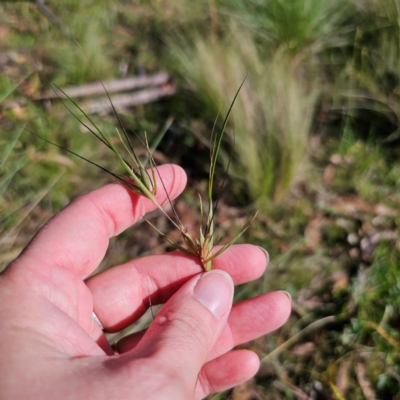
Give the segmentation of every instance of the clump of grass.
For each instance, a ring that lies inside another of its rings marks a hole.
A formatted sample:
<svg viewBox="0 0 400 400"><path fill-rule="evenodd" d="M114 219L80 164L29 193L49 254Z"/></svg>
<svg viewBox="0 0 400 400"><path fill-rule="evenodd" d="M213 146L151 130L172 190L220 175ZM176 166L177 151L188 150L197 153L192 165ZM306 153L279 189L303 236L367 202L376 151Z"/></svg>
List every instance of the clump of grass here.
<svg viewBox="0 0 400 400"><path fill-rule="evenodd" d="M326 65L341 64L348 47L353 44L355 6L347 0L340 0L334 3L315 0L267 1L252 0L245 2L237 0L228 2L210 2L209 18L210 30L195 25L187 29L188 22L170 31L169 48L181 75L191 86L211 115L219 109L219 98L225 98L231 88L236 86L243 73L249 73L249 82L237 108L235 124L237 134L239 166L234 171L244 184L244 192L257 202L260 210L267 211L271 209L271 205L280 203L296 179L304 179L304 169L299 166L307 161L307 143L319 98L326 91ZM239 194L243 193L243 184ZM337 66L332 69L337 73Z"/></svg>
<svg viewBox="0 0 400 400"><path fill-rule="evenodd" d="M171 50L179 63L181 71L195 92L214 113L220 108L219 99L228 98L231 88L237 86L242 76L248 72L248 83L243 89L235 111L235 129L238 159L241 169L233 167L234 174L244 182L248 191L261 210L267 210L271 204L281 201L295 179L300 164L306 156L306 148L316 104L320 91L317 85L318 80L305 83L294 60L283 52L278 52L271 60L266 60L261 57L256 46L249 36L232 28L232 37L225 41L217 41L212 37L196 35L190 43L170 43Z"/></svg>
<svg viewBox="0 0 400 400"><path fill-rule="evenodd" d="M343 114L347 115L345 122L345 140L363 138L375 144L382 142L390 143L399 139L398 129L400 114L400 108L398 104L398 92L397 88L400 81L400 8L398 0L390 0L383 2L375 0L355 1L360 23L355 32L350 54L346 61L346 66L336 84L339 88L339 96L335 97L336 106Z"/></svg>
<svg viewBox="0 0 400 400"><path fill-rule="evenodd" d="M232 17L242 26L246 27L251 33L254 38L262 44L262 51L268 53L284 48L292 54L301 57L312 55L314 57L319 53L330 48L341 47L348 42L348 32L353 30L348 23L351 18L353 8L349 0L340 0L333 2L327 2L316 0L293 0L284 2L280 0L271 0L267 2L258 0L245 1L235 0L227 5L225 12Z"/></svg>

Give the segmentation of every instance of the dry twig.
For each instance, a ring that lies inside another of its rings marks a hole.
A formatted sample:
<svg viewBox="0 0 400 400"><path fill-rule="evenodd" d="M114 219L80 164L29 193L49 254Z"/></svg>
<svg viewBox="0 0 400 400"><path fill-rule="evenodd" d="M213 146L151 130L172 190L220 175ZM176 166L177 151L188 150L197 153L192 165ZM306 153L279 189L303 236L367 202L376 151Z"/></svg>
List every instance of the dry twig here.
<svg viewBox="0 0 400 400"><path fill-rule="evenodd" d="M82 85L67 87L69 88L63 88L63 93L56 93L52 90L46 91L37 96L34 100L40 100L51 99L60 97L64 98L68 97L72 98L81 97L87 97L97 95L104 95L104 88L110 93L113 93L133 90L149 86L152 87L164 85L170 80L170 76L165 72L160 72L156 74L138 76L134 76L121 79L117 79L103 82L104 87L103 87L101 82L95 82Z"/></svg>
<svg viewBox="0 0 400 400"><path fill-rule="evenodd" d="M120 110L131 107L156 101L162 98L174 95L176 91L176 86L171 84L169 85L165 85L161 87L146 89L127 94L111 96L111 99L116 110ZM81 108L88 114L103 113L111 111L110 104L106 97L102 97L102 98L84 103Z"/></svg>
<svg viewBox="0 0 400 400"><path fill-rule="evenodd" d="M377 398L373 389L370 383L367 379L365 375L366 375L366 371L365 366L362 362L357 362L355 369L356 375L362 391L364 395L367 400L376 400Z"/></svg>

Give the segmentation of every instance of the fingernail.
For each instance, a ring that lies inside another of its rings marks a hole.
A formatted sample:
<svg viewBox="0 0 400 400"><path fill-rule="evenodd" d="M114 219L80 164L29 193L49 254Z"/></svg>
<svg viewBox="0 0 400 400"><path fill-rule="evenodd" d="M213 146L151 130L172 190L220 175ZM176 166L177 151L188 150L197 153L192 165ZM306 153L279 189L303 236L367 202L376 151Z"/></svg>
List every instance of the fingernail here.
<svg viewBox="0 0 400 400"><path fill-rule="evenodd" d="M286 295L289 299L291 301L292 298L291 297L290 293L286 291L281 290L277 292L280 292Z"/></svg>
<svg viewBox="0 0 400 400"><path fill-rule="evenodd" d="M222 317L231 307L233 298L234 286L232 279L229 274L224 271L218 270L213 270L204 274L199 280L193 290L194 297L201 303L218 319Z"/></svg>
<svg viewBox="0 0 400 400"><path fill-rule="evenodd" d="M269 258L269 253L264 248L260 246L256 246L265 254L266 260L267 265L268 265L270 257Z"/></svg>

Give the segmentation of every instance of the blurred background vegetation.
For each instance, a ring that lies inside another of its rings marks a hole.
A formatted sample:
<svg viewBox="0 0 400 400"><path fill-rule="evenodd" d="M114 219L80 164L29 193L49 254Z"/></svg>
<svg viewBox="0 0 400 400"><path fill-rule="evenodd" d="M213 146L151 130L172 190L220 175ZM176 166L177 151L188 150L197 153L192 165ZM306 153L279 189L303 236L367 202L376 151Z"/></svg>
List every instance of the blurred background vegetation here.
<svg viewBox="0 0 400 400"><path fill-rule="evenodd" d="M169 95L147 104L118 108L125 123L141 136L146 131L152 144L157 142L166 120L175 119L154 152L158 163L175 162L186 168L190 186L175 204L189 230L198 225L197 192L204 190L207 177L210 131L220 109L223 116L243 78L249 74L236 106L219 166L221 178L235 141L230 175L218 210L218 235L228 241L257 209L260 213L243 240L266 247L272 260L262 280L237 288L237 300L278 289L291 292L294 310L288 323L280 330L247 345L262 358L262 368L254 380L213 398L255 399L400 399L400 234L400 142L400 0L212 0L195 2L184 0L97 0L66 0L62 2L48 1L43 9L42 2L0 2L0 264L2 269L20 252L40 226L75 197L111 181L101 171L24 131L24 127L115 171L113 156L82 128L57 99L45 99L52 81L61 87L82 86L99 79L75 40L81 44L103 81L168 72L170 80L158 89L173 89ZM135 257L169 249L145 223L113 240L101 268L107 268ZM116 120L105 108L94 117L106 132L115 133ZM162 228L166 221L156 214L152 219Z"/></svg>

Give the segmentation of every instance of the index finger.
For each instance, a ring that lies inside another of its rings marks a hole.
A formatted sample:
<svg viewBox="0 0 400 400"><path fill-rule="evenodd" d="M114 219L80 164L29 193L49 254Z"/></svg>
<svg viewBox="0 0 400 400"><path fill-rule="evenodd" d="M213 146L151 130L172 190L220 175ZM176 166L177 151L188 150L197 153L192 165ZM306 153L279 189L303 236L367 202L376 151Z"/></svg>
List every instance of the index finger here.
<svg viewBox="0 0 400 400"><path fill-rule="evenodd" d="M41 273L50 268L60 267L69 269L83 279L90 275L97 267L105 255L110 238L117 235L132 225L147 213L156 209L155 205L148 199L132 192L121 184L114 183L103 187L80 197L75 200L62 211L56 215L42 228L23 252L14 263L15 267L21 267L33 269L40 268ZM171 199L177 197L183 190L186 184L186 175L180 167L173 165L164 165L157 168L164 184L159 183L158 187L165 187ZM157 199L160 204L165 204L168 200L165 190L161 189L157 194Z"/></svg>

